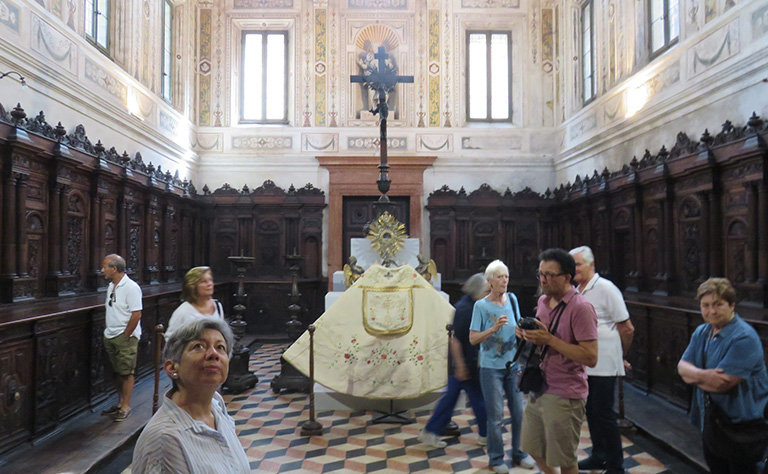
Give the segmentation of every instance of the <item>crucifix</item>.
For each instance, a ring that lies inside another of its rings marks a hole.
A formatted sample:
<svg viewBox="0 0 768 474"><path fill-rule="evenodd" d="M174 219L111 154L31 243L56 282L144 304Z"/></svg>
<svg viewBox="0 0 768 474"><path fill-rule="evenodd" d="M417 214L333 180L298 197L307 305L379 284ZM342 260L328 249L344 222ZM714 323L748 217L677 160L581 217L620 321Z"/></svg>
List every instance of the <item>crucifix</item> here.
<svg viewBox="0 0 768 474"><path fill-rule="evenodd" d="M392 91L398 83L414 83L414 76L397 76L397 71L392 62L387 60L389 56L384 47L380 46L374 57L379 62L370 62L362 75L354 75L350 76L351 83L361 83L375 93L376 105L370 112L374 115L378 114L380 123L380 153L381 159L379 167L380 173L377 183L381 194L378 203L390 203L389 199L386 195L390 187L390 181L388 177L389 166L387 162L387 120L389 111L387 101L387 94Z"/></svg>

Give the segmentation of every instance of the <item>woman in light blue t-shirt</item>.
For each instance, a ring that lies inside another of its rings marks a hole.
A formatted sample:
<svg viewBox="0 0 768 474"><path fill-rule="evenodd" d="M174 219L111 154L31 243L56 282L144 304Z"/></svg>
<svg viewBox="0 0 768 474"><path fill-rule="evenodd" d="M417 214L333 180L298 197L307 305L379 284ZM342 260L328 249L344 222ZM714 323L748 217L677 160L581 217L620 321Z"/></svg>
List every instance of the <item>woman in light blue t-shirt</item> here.
<svg viewBox="0 0 768 474"><path fill-rule="evenodd" d="M479 345L480 381L487 410L487 420L488 431L487 440L489 464L492 471L502 473L509 472L510 468L504 461L504 447L502 433L504 394L506 397L511 416L513 453L512 464L531 469L535 466L533 459L520 450L520 439L523 405L523 397L518 387L519 368L517 362L507 369L506 364L513 359L516 347L515 326L520 314L517 298L513 293L507 291L509 276L508 267L498 259L489 264L485 272L490 288L489 296L475 302L470 329L470 342L474 345Z"/></svg>

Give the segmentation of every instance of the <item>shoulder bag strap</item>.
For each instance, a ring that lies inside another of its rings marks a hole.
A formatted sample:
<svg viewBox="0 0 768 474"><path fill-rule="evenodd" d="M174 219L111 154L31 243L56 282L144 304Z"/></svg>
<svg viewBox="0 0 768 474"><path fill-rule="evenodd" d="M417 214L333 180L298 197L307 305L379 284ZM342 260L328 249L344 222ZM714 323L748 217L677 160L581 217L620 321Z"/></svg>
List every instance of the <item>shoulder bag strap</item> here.
<svg viewBox="0 0 768 474"><path fill-rule="evenodd" d="M515 309L516 304L513 303L513 301L518 301L512 292L508 292L507 294L510 305L512 308L514 319L516 323L517 324L520 320L521 316L519 315Z"/></svg>
<svg viewBox="0 0 768 474"><path fill-rule="evenodd" d="M548 329L550 333L554 335L559 325L561 317L567 304L563 301L561 301L554 310L553 313L557 313L553 322ZM543 361L549 346L547 345L542 349L540 358Z"/></svg>

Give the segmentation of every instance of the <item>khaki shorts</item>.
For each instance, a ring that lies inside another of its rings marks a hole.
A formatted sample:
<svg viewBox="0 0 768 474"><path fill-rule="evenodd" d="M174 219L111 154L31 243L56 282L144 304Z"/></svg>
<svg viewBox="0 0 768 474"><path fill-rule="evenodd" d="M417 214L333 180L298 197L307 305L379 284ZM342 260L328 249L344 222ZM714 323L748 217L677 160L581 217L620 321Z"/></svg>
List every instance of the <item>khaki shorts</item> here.
<svg viewBox="0 0 768 474"><path fill-rule="evenodd" d="M577 450L579 442L581 427L584 422L586 399L569 399L551 394L545 394L534 401L528 401L523 417L521 437L521 449L535 457L543 459L549 467L571 467L577 465Z"/></svg>
<svg viewBox="0 0 768 474"><path fill-rule="evenodd" d="M134 375L137 358L138 338L132 336L127 339L122 335L109 339L105 337L103 339L104 346L114 373L121 375Z"/></svg>

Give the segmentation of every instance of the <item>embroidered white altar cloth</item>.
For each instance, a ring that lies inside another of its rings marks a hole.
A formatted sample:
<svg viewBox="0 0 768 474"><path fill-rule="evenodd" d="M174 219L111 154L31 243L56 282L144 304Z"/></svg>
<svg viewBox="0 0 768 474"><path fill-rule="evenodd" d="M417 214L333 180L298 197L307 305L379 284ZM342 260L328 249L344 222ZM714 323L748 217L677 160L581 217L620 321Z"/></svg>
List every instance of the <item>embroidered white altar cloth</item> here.
<svg viewBox="0 0 768 474"><path fill-rule="evenodd" d="M447 365L448 339L445 327L452 321L454 309L435 289L408 264L395 268L387 268L374 263L314 324L315 381L335 391L355 396L376 399L394 399L413 398L443 387L447 381ZM306 331L284 354L285 359L305 375L309 375L309 335ZM377 312L364 311L364 304L371 301L370 295L385 295L389 291L402 295L391 301L401 306L402 312L397 318L391 310ZM401 328L408 317L405 309L409 304L412 315L410 329L400 334L387 328ZM386 334L370 334L365 325L375 326ZM377 323L370 319L384 313L388 320ZM369 320L364 323L366 313Z"/></svg>

